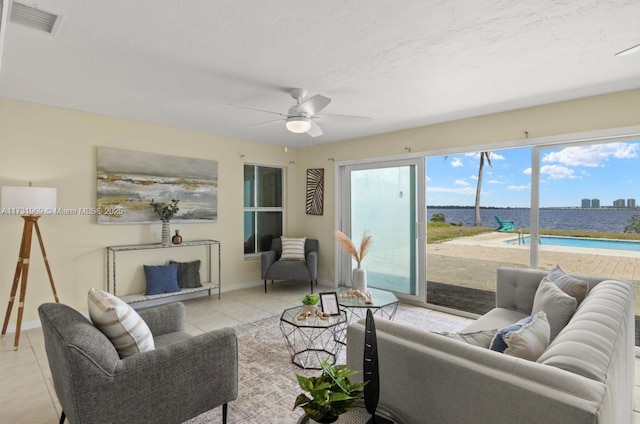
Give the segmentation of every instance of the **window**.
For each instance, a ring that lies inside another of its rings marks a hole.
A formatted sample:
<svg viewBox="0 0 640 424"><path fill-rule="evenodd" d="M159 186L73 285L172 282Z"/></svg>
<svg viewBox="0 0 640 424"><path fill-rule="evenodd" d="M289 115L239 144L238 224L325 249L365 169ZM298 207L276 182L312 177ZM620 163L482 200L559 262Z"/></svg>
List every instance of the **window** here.
<svg viewBox="0 0 640 424"><path fill-rule="evenodd" d="M245 164L244 169L244 254L253 254L270 250L272 239L282 235L284 210L283 203L283 168L271 167Z"/></svg>

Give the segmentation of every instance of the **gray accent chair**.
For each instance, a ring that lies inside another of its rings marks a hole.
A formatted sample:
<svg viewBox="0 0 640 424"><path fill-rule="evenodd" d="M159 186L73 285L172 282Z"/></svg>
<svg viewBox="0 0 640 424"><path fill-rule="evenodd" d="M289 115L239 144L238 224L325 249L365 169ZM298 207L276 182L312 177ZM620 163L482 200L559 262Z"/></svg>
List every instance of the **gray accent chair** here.
<svg viewBox="0 0 640 424"><path fill-rule="evenodd" d="M261 274L264 281L264 286L265 294L267 291L267 280L271 280L272 284L274 280L305 280L310 281L311 287L311 291L313 294L313 283L317 283L317 273L318 253L319 243L317 239L311 239L307 238L305 242L305 261L280 260L282 249L282 242L280 237L272 239L271 250L262 253L261 258Z"/></svg>
<svg viewBox="0 0 640 424"><path fill-rule="evenodd" d="M38 309L44 335L46 351L56 393L62 407L61 423L67 418L71 424L88 423L137 423L180 423L222 405L223 422L227 422L227 403L237 398L238 382L238 350L235 329L225 328L194 336L184 332L185 306L179 302L137 310L152 332L157 349L121 359L110 340L84 316L69 306L57 303L43 303Z"/></svg>

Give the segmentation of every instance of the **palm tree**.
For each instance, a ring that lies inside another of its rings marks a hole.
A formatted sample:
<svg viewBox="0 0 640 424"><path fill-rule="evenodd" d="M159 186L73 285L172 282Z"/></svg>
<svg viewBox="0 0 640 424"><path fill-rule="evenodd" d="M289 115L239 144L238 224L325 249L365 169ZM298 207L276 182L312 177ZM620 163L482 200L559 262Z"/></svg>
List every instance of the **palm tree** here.
<svg viewBox="0 0 640 424"><path fill-rule="evenodd" d="M481 151L480 154L480 158L478 176L476 192L475 203L475 213L474 226L481 226L480 205L480 199L483 171L485 160L491 166L492 166L490 158L490 151Z"/></svg>

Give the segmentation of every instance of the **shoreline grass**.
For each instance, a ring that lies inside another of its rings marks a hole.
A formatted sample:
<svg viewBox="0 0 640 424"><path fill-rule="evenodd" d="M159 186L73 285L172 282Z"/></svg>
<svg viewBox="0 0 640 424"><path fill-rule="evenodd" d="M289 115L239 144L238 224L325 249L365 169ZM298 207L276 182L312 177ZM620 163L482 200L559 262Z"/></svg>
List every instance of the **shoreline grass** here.
<svg viewBox="0 0 640 424"><path fill-rule="evenodd" d="M495 232L495 228L491 227L475 227L463 226L440 222L427 222L427 244L448 241L456 238L473 236L485 233ZM640 240L640 234L636 233L610 232L606 232L579 230L570 230L540 229L540 235L547 235L573 237L592 238L622 240ZM530 229L522 229L523 234L530 234ZM503 234L512 234L515 236L519 233L515 231Z"/></svg>

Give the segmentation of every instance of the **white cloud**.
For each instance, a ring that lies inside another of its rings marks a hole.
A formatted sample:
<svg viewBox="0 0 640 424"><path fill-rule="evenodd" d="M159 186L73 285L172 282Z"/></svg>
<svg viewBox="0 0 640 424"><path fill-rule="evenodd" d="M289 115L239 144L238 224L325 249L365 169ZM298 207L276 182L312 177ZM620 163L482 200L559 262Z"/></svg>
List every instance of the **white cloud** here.
<svg viewBox="0 0 640 424"><path fill-rule="evenodd" d="M601 166L611 158L622 159L629 159L638 157L638 144L626 143L609 143L609 144L569 147L556 152L546 154L542 159L543 162L554 162L569 166L576 166L597 167Z"/></svg>
<svg viewBox="0 0 640 424"><path fill-rule="evenodd" d="M532 172L531 168L528 168L524 170L523 173L529 175L531 175L531 171Z"/></svg>
<svg viewBox="0 0 640 424"><path fill-rule="evenodd" d="M563 166L555 165L545 165L540 168L541 175L546 175L548 178L553 179L578 178L574 174L574 170Z"/></svg>
<svg viewBox="0 0 640 424"><path fill-rule="evenodd" d="M465 186L469 186L470 184L466 181L463 179L459 179L454 182L457 185Z"/></svg>
<svg viewBox="0 0 640 424"><path fill-rule="evenodd" d="M509 190L518 191L528 190L530 189L530 185L526 184L528 185L513 185L507 186L508 191Z"/></svg>
<svg viewBox="0 0 640 424"><path fill-rule="evenodd" d="M455 157L451 162L451 166L454 167L462 167L464 166L462 162L459 158Z"/></svg>
<svg viewBox="0 0 640 424"><path fill-rule="evenodd" d="M505 160L505 157L500 154L491 151L489 157L492 162L496 160ZM476 158L479 162L480 152L471 152L469 153L465 153L464 156Z"/></svg>
<svg viewBox="0 0 640 424"><path fill-rule="evenodd" d="M504 182L494 179L488 181L488 184L504 184Z"/></svg>
<svg viewBox="0 0 640 424"><path fill-rule="evenodd" d="M478 176L476 175L471 175L469 178L473 180L478 180Z"/></svg>
<svg viewBox="0 0 640 424"><path fill-rule="evenodd" d="M443 193L456 194L468 196L475 196L475 188L471 187L452 188L446 187L435 187L427 186L427 193L431 192L432 193Z"/></svg>

